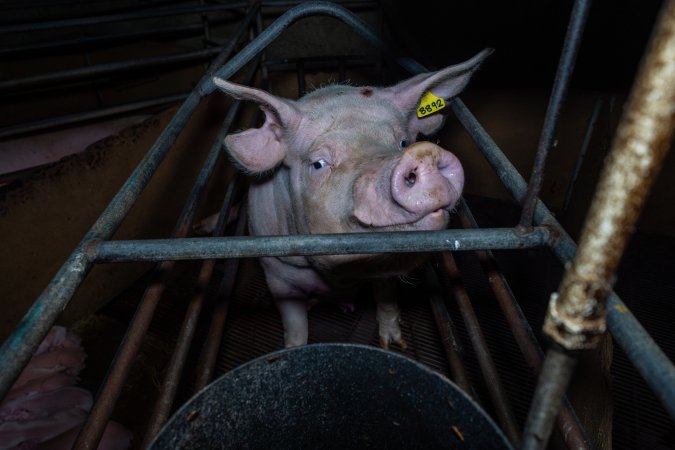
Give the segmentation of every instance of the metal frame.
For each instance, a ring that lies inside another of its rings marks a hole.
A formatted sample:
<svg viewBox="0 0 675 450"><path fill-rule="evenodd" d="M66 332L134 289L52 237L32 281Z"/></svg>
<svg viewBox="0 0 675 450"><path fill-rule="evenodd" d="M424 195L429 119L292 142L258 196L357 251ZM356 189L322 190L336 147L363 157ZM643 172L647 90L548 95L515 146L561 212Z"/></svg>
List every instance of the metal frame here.
<svg viewBox="0 0 675 450"><path fill-rule="evenodd" d="M15 331L0 347L0 361L4 369L0 374L0 399L4 395L93 265L97 262L143 260L161 261L156 272L156 279L144 296L86 423L76 443L76 448L95 448L149 324L174 260L191 258L204 259L204 278L208 280L209 264L213 259L268 255L404 251L452 251L549 246L563 264L571 261L576 251L576 245L542 202L536 199L539 187L533 182L528 196L528 185L462 102L456 98L447 103L517 202L532 204L533 229L524 230L522 226L492 230L448 230L430 233L395 233L276 237L268 239L264 248L258 238L222 237L186 239L200 197L222 151L221 143L231 121L229 113L176 225L171 239L150 241L109 241L112 236L169 150L202 98L214 91L213 75L228 79L264 50L289 25L303 17L325 15L339 19L411 73L421 73L425 69L413 60L392 55L378 36L347 10L334 4L319 2L302 4L288 11L223 66L237 43L259 15L259 4L252 6L225 49L215 58L210 68L120 190L25 316ZM675 419L675 368L615 294L608 291L607 324L615 339ZM508 285L496 283L495 289L501 292L503 306L515 330L520 330L518 340L533 370L538 371L541 364L541 354L521 313L509 300ZM559 398L571 368L568 364L555 364L555 356L543 365L549 385L541 383L538 389L546 395ZM570 28L567 39L579 39L581 30L587 2L578 0L571 21L582 25ZM209 338L211 345L218 339L227 310L226 301L219 305ZM523 437L525 448L542 448L540 429L533 430L529 424ZM535 401L531 413L542 415L550 423L560 406L545 407ZM432 300L438 323L446 327L446 337L451 340L451 330L440 303ZM226 276L220 289L225 293L231 290L237 261L231 258L227 263L232 272ZM577 45L572 51L572 57L564 50L559 72L570 73ZM568 445L588 446L582 431L577 429L567 441ZM158 407L152 431L166 419L167 407ZM575 423L575 416L565 407L559 419L562 423ZM502 426L509 421L508 407L497 391L495 404L506 406ZM219 222L222 227L235 186L228 195ZM465 225L475 226L468 209L462 207ZM569 77L565 77L555 89L563 97ZM200 308L196 304L184 323L193 322ZM453 270L450 253L445 253L442 258L447 269ZM480 253L488 270L491 266L489 252ZM520 439L516 430L509 436L514 444ZM486 376L492 377L490 363L486 361ZM478 334L474 346L484 348ZM547 122L554 130L556 121L554 116ZM180 342L190 341L189 330ZM199 366L209 367L209 356ZM544 162L534 170L541 175ZM669 1L667 6L674 11L675 1ZM198 384L202 386L209 380L207 375ZM244 219L239 221L239 230L244 228ZM180 350L175 364L181 365Z"/></svg>

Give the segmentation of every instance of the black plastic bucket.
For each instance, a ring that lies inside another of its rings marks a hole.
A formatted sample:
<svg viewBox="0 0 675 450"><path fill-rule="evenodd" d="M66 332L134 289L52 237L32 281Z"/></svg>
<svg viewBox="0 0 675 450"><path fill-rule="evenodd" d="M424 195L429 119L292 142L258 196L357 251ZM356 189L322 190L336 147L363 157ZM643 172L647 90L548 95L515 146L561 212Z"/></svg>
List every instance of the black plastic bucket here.
<svg viewBox="0 0 675 450"><path fill-rule="evenodd" d="M447 379L416 362L400 355L371 347L347 344L316 344L280 351L256 359L229 372L204 389L178 411L164 427L149 449L353 449L360 448L405 449L507 449L512 448L502 433L481 408Z"/></svg>

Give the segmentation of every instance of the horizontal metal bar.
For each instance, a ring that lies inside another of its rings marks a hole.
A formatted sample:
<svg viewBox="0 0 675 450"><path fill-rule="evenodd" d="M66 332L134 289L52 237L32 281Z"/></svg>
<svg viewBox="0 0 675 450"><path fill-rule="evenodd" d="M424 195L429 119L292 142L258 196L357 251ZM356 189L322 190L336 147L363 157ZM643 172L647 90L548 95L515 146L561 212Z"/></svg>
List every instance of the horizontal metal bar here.
<svg viewBox="0 0 675 450"><path fill-rule="evenodd" d="M19 58L23 59L48 52L52 52L56 51L65 52L91 48L98 50L105 47L116 46L149 38L165 38L173 41L188 36L200 35L203 31L203 25L195 25L179 27L154 28L130 33L88 37L84 37L59 41L52 40L28 44L10 48L0 48L0 59L9 58ZM216 23L219 21L210 21L210 23Z"/></svg>
<svg viewBox="0 0 675 450"><path fill-rule="evenodd" d="M611 292L608 301L607 318L608 328L614 339L626 354L672 416L675 418L675 366L649 335L617 295ZM516 200L521 201L525 194L527 185L524 179L460 99L456 98L448 103L457 117L476 143L502 182ZM551 226L553 235L552 248L554 253L563 264L570 262L576 252L576 244L557 221L545 205L539 199L536 203L534 219L536 224Z"/></svg>
<svg viewBox="0 0 675 450"><path fill-rule="evenodd" d="M5 139L28 133L34 133L40 131L44 131L53 128L76 124L90 120L99 119L154 107L175 103L186 99L190 92L183 93L172 95L114 106L95 110L72 114L0 128L0 139Z"/></svg>
<svg viewBox="0 0 675 450"><path fill-rule="evenodd" d="M140 70L161 67L174 64L206 60L223 51L224 47L216 47L207 49L174 53L146 58L125 61L100 64L92 66L48 73L0 82L0 92L10 91L14 94L18 90L22 90L47 85L51 86L58 83L64 83L120 73L126 73L132 70Z"/></svg>
<svg viewBox="0 0 675 450"><path fill-rule="evenodd" d="M171 16L181 16L191 14L205 14L245 8L250 5L246 2L239 2L220 5L195 6L174 8L158 9L153 9L146 11L95 16L72 19L68 19L34 23L27 23L4 26L0 26L0 34L27 32L60 28L66 28L89 25L98 25L107 23L122 22Z"/></svg>
<svg viewBox="0 0 675 450"><path fill-rule="evenodd" d="M535 376L539 376L544 358L544 354L531 327L502 272L498 268L497 263L492 252L488 251L477 251L476 255L492 289L498 303L526 362ZM565 396L557 421L558 428L563 439L568 448L579 450L587 450L593 447L569 400ZM459 216L463 227L477 229L478 225L465 200L463 198L459 207Z"/></svg>
<svg viewBox="0 0 675 450"><path fill-rule="evenodd" d="M252 8L243 20L226 49L212 61L211 66L148 151L145 156L45 289L24 316L15 330L0 346L0 365L3 369L0 373L0 398L3 398L33 353L65 307L92 266L92 262L84 255L84 248L93 242L109 238L117 229L167 154L201 101L200 87L211 79L214 70L228 58L238 39L248 27L256 12L256 8Z"/></svg>
<svg viewBox="0 0 675 450"><path fill-rule="evenodd" d="M98 262L158 261L172 260L301 255L402 253L452 250L457 251L484 249L510 249L546 246L550 236L548 228L538 227L529 232L521 233L513 229L454 230L409 232L371 233L357 233L310 235L200 238L114 241L101 242L90 247L89 254Z"/></svg>
<svg viewBox="0 0 675 450"><path fill-rule="evenodd" d="M390 55L390 52L384 42L367 24L344 8L338 5L327 2L313 2L302 4L286 12L267 28L252 42L240 51L215 74L218 78L229 79L236 71L264 49L271 43L289 26L296 21L306 16L313 15L326 15L340 20L353 29L363 38L379 49ZM409 72L418 73L424 71L424 67L409 58L395 58L396 62ZM203 87L204 94L210 94L216 87L212 80Z"/></svg>
<svg viewBox="0 0 675 450"><path fill-rule="evenodd" d="M338 4L344 7L374 7L378 6L378 2L371 0L334 0L334 3ZM305 2L302 0L264 0L261 2L263 7L289 7L299 5Z"/></svg>

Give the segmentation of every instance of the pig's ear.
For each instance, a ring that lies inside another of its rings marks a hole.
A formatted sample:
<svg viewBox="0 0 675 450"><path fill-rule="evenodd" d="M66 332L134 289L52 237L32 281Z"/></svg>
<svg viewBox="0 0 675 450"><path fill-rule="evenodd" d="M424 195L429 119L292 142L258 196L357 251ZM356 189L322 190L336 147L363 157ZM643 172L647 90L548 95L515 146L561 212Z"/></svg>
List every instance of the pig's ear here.
<svg viewBox="0 0 675 450"><path fill-rule="evenodd" d="M280 98L261 90L240 85L226 81L216 77L213 81L219 89L236 99L256 102L265 115L265 123L259 128L252 128L239 133L228 135L225 139L225 144L230 154L243 168L252 173L264 172L272 169L284 160L288 151L287 140L288 135L297 129L300 121L300 113L294 106L291 101Z"/></svg>
<svg viewBox="0 0 675 450"><path fill-rule="evenodd" d="M485 49L472 58L466 61L435 72L420 74L386 89L385 93L395 105L395 106L409 115L409 131L414 135L421 133L425 135L433 134L443 125L444 116L438 113L419 118L416 112L422 97L426 91L431 91L435 96L446 100L459 94L465 87L473 74L483 61L492 53L494 49Z"/></svg>

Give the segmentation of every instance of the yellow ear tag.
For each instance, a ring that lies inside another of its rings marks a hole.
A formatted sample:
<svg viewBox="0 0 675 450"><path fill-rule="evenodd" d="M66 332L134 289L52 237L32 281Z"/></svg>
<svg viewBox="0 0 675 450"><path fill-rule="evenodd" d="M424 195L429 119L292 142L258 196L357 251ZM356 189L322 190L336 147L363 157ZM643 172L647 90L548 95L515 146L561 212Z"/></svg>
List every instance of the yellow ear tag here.
<svg viewBox="0 0 675 450"><path fill-rule="evenodd" d="M417 114L418 118L422 118L430 115L446 107L445 100L434 95L430 90L424 93L421 99L420 104L417 110Z"/></svg>

